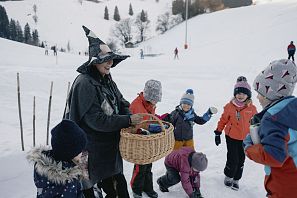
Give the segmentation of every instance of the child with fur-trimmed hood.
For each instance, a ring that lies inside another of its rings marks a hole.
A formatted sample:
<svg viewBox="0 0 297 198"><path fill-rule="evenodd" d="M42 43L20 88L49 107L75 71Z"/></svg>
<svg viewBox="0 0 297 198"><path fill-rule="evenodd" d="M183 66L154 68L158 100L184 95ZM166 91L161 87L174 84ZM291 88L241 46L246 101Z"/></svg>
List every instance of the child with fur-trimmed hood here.
<svg viewBox="0 0 297 198"><path fill-rule="evenodd" d="M37 198L51 198L55 197L74 198L83 198L82 190L80 180L83 175L83 171L79 164L81 160L81 154L86 145L87 141L85 133L75 122L68 120L62 120L58 125L51 130L52 137L51 140L52 149L44 146L32 149L27 156L28 161L34 163L34 182L37 188Z"/></svg>

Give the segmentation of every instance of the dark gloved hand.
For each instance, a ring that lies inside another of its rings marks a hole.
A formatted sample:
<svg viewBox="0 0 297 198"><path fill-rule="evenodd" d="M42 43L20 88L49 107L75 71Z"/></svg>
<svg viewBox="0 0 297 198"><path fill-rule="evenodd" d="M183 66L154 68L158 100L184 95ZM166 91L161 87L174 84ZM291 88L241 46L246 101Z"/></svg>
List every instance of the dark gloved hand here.
<svg viewBox="0 0 297 198"><path fill-rule="evenodd" d="M221 140L220 135L223 133L221 132L216 130L214 131L215 135L215 143L217 147L219 144L221 144Z"/></svg>

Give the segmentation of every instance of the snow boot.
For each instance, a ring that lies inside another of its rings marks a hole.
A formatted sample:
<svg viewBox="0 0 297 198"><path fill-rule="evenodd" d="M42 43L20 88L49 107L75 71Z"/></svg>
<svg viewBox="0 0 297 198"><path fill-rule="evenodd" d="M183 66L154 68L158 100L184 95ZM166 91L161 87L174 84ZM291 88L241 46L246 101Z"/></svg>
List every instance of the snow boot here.
<svg viewBox="0 0 297 198"><path fill-rule="evenodd" d="M164 186L165 185L161 182L161 178L158 178L157 181L158 186L159 184L159 188L161 192L169 192L168 188Z"/></svg>
<svg viewBox="0 0 297 198"><path fill-rule="evenodd" d="M142 193L139 193L133 192L133 198L142 198Z"/></svg>
<svg viewBox="0 0 297 198"><path fill-rule="evenodd" d="M224 183L225 186L228 187L232 187L233 182L233 178L232 178L225 176Z"/></svg>
<svg viewBox="0 0 297 198"><path fill-rule="evenodd" d="M239 180L233 180L232 187L230 187L234 190L238 191L239 189Z"/></svg>
<svg viewBox="0 0 297 198"><path fill-rule="evenodd" d="M153 189L152 191L146 192L144 193L146 193L148 197L153 198L158 198L158 196L157 191L156 193Z"/></svg>

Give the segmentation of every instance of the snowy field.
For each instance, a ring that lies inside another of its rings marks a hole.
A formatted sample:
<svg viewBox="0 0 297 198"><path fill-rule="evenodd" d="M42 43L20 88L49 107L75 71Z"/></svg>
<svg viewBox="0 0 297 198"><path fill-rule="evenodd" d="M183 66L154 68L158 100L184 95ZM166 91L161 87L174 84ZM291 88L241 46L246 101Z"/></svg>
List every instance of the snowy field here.
<svg viewBox="0 0 297 198"><path fill-rule="evenodd" d="M243 176L238 192L225 188L223 184L223 170L226 159L226 145L223 136L222 143L218 148L215 144L213 131L222 112L224 105L231 99L236 78L240 75L245 75L251 84L256 75L273 60L287 57L286 48L290 41L297 41L297 27L295 26L297 17L297 2L290 0L278 1L265 1L258 5L226 10L210 14L201 15L188 21L189 45L189 50L182 49L184 42L184 24L179 25L163 35L146 42L141 47L151 47L154 52L164 54L153 58L146 57L142 61L138 56L139 48L129 51L133 56L111 70L113 78L127 100L132 101L143 88L145 81L152 79L161 80L163 88L163 99L157 106L157 114L171 112L179 102L181 96L187 88L193 88L195 96L194 107L198 115L202 115L210 106L216 106L220 112L203 126L195 125L194 130L195 149L203 152L207 155L209 162L208 170L201 173L201 192L207 198L227 197L232 198L258 198L265 197L265 190L263 186L264 171L262 166L247 159L245 165ZM0 38L0 68L2 72L0 80L0 137L0 185L1 197L14 198L31 198L35 196L36 191L33 181L33 166L28 164L25 159L25 152L21 151L19 122L18 118L16 76L18 71L20 75L22 111L24 130L25 151L29 151L32 145L32 123L33 97L36 96L36 144L45 144L48 101L51 81L54 81L50 129L61 120L65 104L68 81L72 82L77 75L76 68L86 61L88 57L59 53L57 60L53 55L45 56L42 49L6 40ZM160 197L181 198L187 197L180 184L170 188L170 193L161 193L157 187L156 179L166 171L162 159L153 164L154 186ZM125 162L124 173L128 181L131 179L133 164ZM173 60L173 51L176 46L180 49L179 60ZM77 28L78 36L87 44L87 40L80 28ZM260 111L261 109L253 91L254 102Z"/></svg>

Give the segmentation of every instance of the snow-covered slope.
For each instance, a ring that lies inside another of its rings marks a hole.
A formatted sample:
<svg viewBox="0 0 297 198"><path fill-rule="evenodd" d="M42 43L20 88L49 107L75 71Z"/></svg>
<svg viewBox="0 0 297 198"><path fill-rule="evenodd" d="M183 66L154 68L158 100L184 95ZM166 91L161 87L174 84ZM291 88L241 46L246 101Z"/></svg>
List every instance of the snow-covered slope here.
<svg viewBox="0 0 297 198"><path fill-rule="evenodd" d="M171 4L171 0L162 0L158 2L151 0L132 0L128 1L118 0L101 1L101 4L83 0L81 5L78 0L26 0L24 1L14 1L0 2L5 8L9 17L19 21L23 28L28 21L31 28L38 29L41 41L47 41L51 46L56 44L60 47L66 48L68 41L75 52L87 50L87 47L81 26L84 25L88 27L98 34L102 40L106 41L110 36L110 28L117 22L113 20L114 10L117 5L121 19L128 18L134 18L140 13L142 9L148 13L148 17L151 22L151 29L149 36L155 36L155 26L158 15L170 10ZM34 16L33 5L37 5L37 12L38 22L35 24L32 16ZM106 5L108 8L110 20L104 20L104 9ZM129 10L129 3L131 3L134 14L132 17L128 14Z"/></svg>
<svg viewBox="0 0 297 198"><path fill-rule="evenodd" d="M297 15L297 2L289 0L263 3L259 5L226 10L196 17L188 21L189 35L189 50L183 50L184 38L184 24L174 28L164 35L144 43L141 48L151 48L155 52L164 54L153 58L146 57L142 61L138 57L139 48L131 52L134 56L124 61L112 70L112 75L126 99L132 101L143 88L145 81L152 78L162 81L163 91L163 99L157 106L157 113L161 114L167 112L172 111L179 102L181 96L187 88L193 88L195 96L194 108L199 116L210 106L217 106L220 112L213 117L211 121L202 126L195 124L194 131L195 148L207 154L209 161L209 166L207 170L201 173L201 190L205 197L210 198L222 197L235 198L265 197L265 191L263 185L264 170L262 166L247 159L243 176L240 182L240 191L236 192L223 187L223 170L226 158L226 146L223 137L223 142L219 147L215 146L213 132L225 104L232 98L234 84L237 76L245 74L250 84L261 69L274 59L287 58L286 48L290 40L297 40L297 28L293 25ZM45 140L47 113L50 83L54 81L51 121L50 128L61 120L65 103L68 81L72 82L77 74L74 70L85 61L88 57L60 53L57 60L52 56L44 56L42 49L6 40L0 38L0 68L2 72L0 80L0 137L0 185L1 197L25 198L34 197L35 191L32 176L32 166L28 165L24 158L25 153L21 151L16 88L16 73L20 72L22 108L24 131L25 149L29 150L32 144L32 114L33 96L36 96L36 122L37 144L44 144ZM157 188L156 179L166 171L162 159L153 164L154 180L154 186L161 197L181 198L186 197L180 184L171 188L169 193L161 193ZM124 172L128 181L131 177L133 165L125 162ZM173 60L173 51L176 46L180 49L180 60ZM87 41L82 31L76 30L83 40L83 44L87 46ZM261 110L256 98L253 91L253 98L258 110Z"/></svg>

